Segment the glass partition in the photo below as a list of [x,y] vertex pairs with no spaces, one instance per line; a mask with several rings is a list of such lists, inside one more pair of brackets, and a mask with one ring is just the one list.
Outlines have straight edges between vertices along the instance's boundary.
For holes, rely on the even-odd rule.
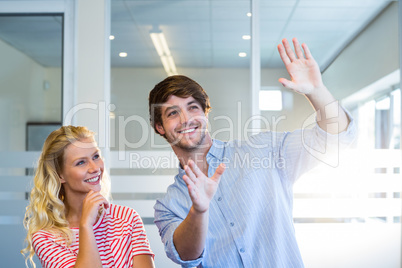
[[[45,139],[50,132],[61,125],[62,119],[62,39],[63,17],[59,14],[42,15],[26,14],[0,14],[0,121],[2,127],[0,133],[0,151],[1,155],[0,176],[0,231],[6,243],[1,243],[2,261],[7,266],[24,267],[24,260],[20,252],[26,235],[22,223],[27,203],[28,194],[32,185],[32,172],[36,159]],[[28,154],[24,151],[33,151]]]
[[[153,223],[153,207],[156,198],[162,196],[168,186],[172,181],[178,165],[175,157],[170,147],[163,138],[155,134],[149,123],[148,94],[155,84],[172,74],[183,74],[197,81],[207,92],[211,100],[212,110],[209,117],[211,134],[214,138],[227,139],[238,137],[241,125],[244,125],[250,106],[248,100],[249,90],[250,38],[250,1],[112,1],[111,42],[111,103],[115,105],[111,121],[112,135],[112,153],[122,153],[128,157],[127,162],[136,167],[130,168],[111,167],[113,196],[116,203],[128,205],[137,210],[144,220],[153,251],[158,256],[155,260],[157,267],[178,267],[167,258],[156,227]],[[155,168],[150,168],[152,158],[162,160]]]
[[[167,259],[153,220],[153,206],[155,199],[163,195],[177,171],[177,161],[163,161],[174,157],[169,145],[149,127],[148,94],[155,84],[171,74],[187,75],[201,84],[211,98],[212,110],[209,116],[211,137],[222,140],[245,139],[251,116],[250,63],[251,22],[250,1],[118,1],[111,1],[111,102],[114,108],[111,118],[111,153],[124,155],[126,165],[111,165],[115,202],[135,208],[144,219],[153,250],[159,257],[156,261],[157,266],[178,267]],[[325,81],[336,98],[341,100],[359,91],[399,67],[397,32],[397,1],[285,1],[259,0],[259,18],[262,91],[282,92],[280,109],[261,111],[264,124],[260,127],[273,131],[291,131],[301,128],[314,111],[305,96],[283,89],[277,79],[281,77],[290,78],[276,50],[283,37],[290,40],[294,37],[307,44],[320,67]],[[353,151],[349,156],[342,155],[338,168],[319,168],[298,181],[294,190],[294,213],[295,229],[306,267],[382,267],[400,262],[400,180],[400,151],[376,151],[372,137],[376,133],[373,121],[376,115],[372,104],[354,103],[367,112],[368,118],[360,120],[359,127],[368,133],[367,139],[371,152]],[[379,65],[368,62],[371,57],[358,57],[378,45],[383,45],[374,56]],[[367,163],[372,163],[373,167],[396,171],[391,174],[377,176]],[[375,253],[379,244],[385,244],[392,238],[392,242],[379,254]],[[368,175],[370,183],[362,181],[359,174]],[[389,163],[382,161],[396,155],[396,161]],[[398,143],[398,138],[393,136],[391,142]],[[391,113],[383,113],[384,120]],[[159,163],[152,163],[153,159],[160,159]],[[378,34],[385,34],[382,41]],[[398,98],[394,93],[390,99]],[[354,168],[346,164],[357,164]],[[355,119],[360,117],[355,111]]]

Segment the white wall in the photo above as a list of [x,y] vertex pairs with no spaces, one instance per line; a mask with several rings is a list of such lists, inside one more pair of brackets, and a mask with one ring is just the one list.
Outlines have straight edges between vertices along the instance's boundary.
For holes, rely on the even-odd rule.
[[[112,134],[113,145],[111,150],[127,149],[141,145],[141,137],[147,136],[146,140],[140,149],[150,149],[153,143],[159,146],[167,145],[165,141],[149,127],[148,102],[148,96],[150,91],[155,85],[166,77],[163,69],[145,68],[112,68],[111,75],[111,103],[116,105],[115,118],[112,122],[112,126],[115,130]],[[188,76],[198,82],[206,91],[210,98],[212,109],[209,116],[211,134],[215,138],[226,140],[246,137],[243,130],[246,123],[250,116],[250,86],[248,69],[204,69],[180,68],[179,73]],[[305,97],[288,91],[288,95],[293,99],[293,107],[288,107],[280,112],[263,112],[262,116],[266,117],[271,127],[280,116],[285,116],[286,120],[280,120],[275,130],[280,131],[299,129],[302,123],[313,111]],[[286,71],[282,69],[267,69],[262,71],[262,86],[278,86],[282,87],[278,81],[279,77],[288,77]],[[122,146],[129,143],[131,146]],[[164,146],[169,150],[169,146]]]
[[[3,105],[0,105],[1,119],[1,123],[4,127],[0,134],[0,150],[9,151],[25,151],[25,127],[27,122],[32,121],[37,121],[41,122],[48,121],[60,121],[61,117],[61,78],[60,69],[47,69],[40,65],[24,54],[4,42],[0,40],[0,79],[1,83],[0,88],[1,96],[0,100]],[[45,80],[50,81],[50,88],[45,91],[43,85]]]
[[331,90],[337,98],[342,99],[367,86],[399,68],[398,25],[398,2],[392,2],[392,4],[387,8],[349,45],[327,69],[324,73],[323,78],[326,84]]

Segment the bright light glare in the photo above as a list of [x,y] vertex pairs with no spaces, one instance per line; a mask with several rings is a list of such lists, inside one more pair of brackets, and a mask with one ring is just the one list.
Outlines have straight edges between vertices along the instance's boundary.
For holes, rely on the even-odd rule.
[[259,93],[259,110],[276,111],[281,111],[282,109],[282,94],[281,90],[261,90]]
[[399,125],[401,122],[401,90],[399,89],[395,90],[390,94],[393,96],[393,106],[394,116],[393,114],[394,124],[395,124]]
[[119,55],[121,57],[127,57],[127,53],[125,52],[120,52]]
[[376,110],[389,110],[390,108],[390,99],[391,98],[387,97],[381,100],[376,102]]
[[250,40],[251,38],[251,36],[249,35],[243,35],[242,38],[244,40]]
[[240,56],[238,57],[246,57],[247,55],[248,54],[244,52],[240,52],[238,55]]
[[110,35],[109,38],[110,40],[114,40],[115,38],[115,36],[114,35]]

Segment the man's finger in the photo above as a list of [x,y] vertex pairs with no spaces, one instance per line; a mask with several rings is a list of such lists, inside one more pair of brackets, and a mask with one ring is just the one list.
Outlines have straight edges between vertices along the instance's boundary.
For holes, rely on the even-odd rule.
[[189,160],[188,163],[188,164],[193,172],[197,177],[203,176],[204,175],[200,169],[198,167],[193,160]]
[[185,171],[188,177],[194,182],[196,181],[196,177],[191,169],[187,164],[184,168]]
[[302,45],[306,58],[307,59],[313,59],[313,57],[308,47],[304,42]]
[[187,175],[183,175],[183,179],[187,186],[188,185],[189,186],[190,185],[194,185],[194,181],[190,179]]
[[217,182],[218,184],[219,182],[221,177],[224,172],[226,167],[224,163],[221,163],[216,170],[214,174],[211,178],[213,180]]
[[278,47],[277,45],[278,51],[283,62],[284,62],[285,66],[291,63],[291,62],[287,54],[286,53],[284,48],[283,45],[279,44]]
[[304,59],[303,51],[302,51],[299,43],[297,39],[298,38],[293,38],[293,43],[296,54],[299,59]]
[[196,201],[197,201],[198,197],[196,190],[196,188],[192,185],[188,185],[188,190],[190,197],[193,202]]
[[297,59],[289,43],[286,38],[282,40],[283,45],[285,49],[286,53],[292,63],[294,61]]

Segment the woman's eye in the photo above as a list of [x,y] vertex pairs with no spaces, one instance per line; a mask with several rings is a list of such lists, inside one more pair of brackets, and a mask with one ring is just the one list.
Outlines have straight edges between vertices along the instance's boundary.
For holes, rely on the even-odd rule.
[[86,162],[82,161],[78,161],[80,162],[77,162],[76,166],[77,164],[77,166],[80,165],[84,164]]

